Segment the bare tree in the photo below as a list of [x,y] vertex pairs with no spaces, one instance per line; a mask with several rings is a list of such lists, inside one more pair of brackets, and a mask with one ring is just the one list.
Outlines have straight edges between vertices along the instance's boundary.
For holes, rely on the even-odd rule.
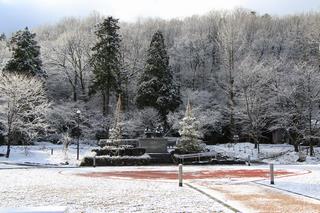
[[1,109],[0,120],[5,124],[8,138],[7,143],[7,150],[6,157],[8,158],[10,154],[10,147],[13,140],[13,132],[17,130],[22,130],[28,134],[32,139],[40,132],[44,132],[47,126],[46,123],[46,115],[49,105],[43,86],[43,81],[23,75],[11,74],[0,74],[0,94],[1,100],[0,105]]
[[220,54],[221,62],[221,74],[218,82],[217,83],[224,92],[227,97],[227,109],[229,117],[229,123],[230,135],[231,137],[236,133],[235,120],[236,93],[235,82],[237,79],[238,71],[238,66],[239,66],[245,51],[245,46],[243,30],[243,23],[247,15],[245,11],[239,10],[235,12],[228,14],[228,13],[223,16],[222,21],[221,28],[218,34],[218,42]]
[[255,146],[260,153],[260,140],[265,132],[268,131],[268,126],[270,122],[270,118],[268,114],[269,105],[271,105],[270,100],[272,100],[271,97],[274,94],[270,92],[269,85],[272,79],[272,75],[270,75],[270,69],[261,63],[258,63],[249,57],[241,63],[240,68],[238,87],[239,89],[239,102],[237,108],[237,117],[241,126],[243,131],[247,134],[254,140]]
[[305,141],[309,143],[310,147],[310,155],[314,154],[313,150],[314,140],[319,139],[320,131],[319,123],[320,121],[320,112],[319,108],[320,100],[320,75],[317,67],[307,62],[299,62],[287,66],[291,67],[291,69],[284,73],[277,74],[278,81],[270,85],[275,93],[276,95],[273,113],[274,120],[275,120],[273,128],[278,128],[285,129],[289,137],[295,148],[295,151],[299,151],[299,143]]
[[73,101],[78,101],[78,89],[80,88],[83,96],[86,96],[87,92],[87,86],[89,75],[90,67],[89,63],[90,53],[90,43],[87,35],[83,32],[79,30],[75,30],[77,31],[68,32],[61,35],[51,47],[48,47],[48,51],[46,52],[45,57],[48,65],[56,67],[59,71],[63,72],[71,86],[72,90],[73,97]]

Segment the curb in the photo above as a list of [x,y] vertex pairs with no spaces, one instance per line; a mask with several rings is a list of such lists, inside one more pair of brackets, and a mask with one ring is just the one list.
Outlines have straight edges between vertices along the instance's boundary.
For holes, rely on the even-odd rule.
[[222,201],[216,198],[200,189],[188,183],[184,183],[184,184],[193,189],[196,191],[197,191],[206,196],[222,205],[230,210],[235,213],[239,213],[242,212],[237,209]]

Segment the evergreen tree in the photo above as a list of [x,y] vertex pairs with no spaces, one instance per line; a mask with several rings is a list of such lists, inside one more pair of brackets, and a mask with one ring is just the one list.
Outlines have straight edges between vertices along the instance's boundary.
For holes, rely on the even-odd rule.
[[153,107],[159,111],[159,113],[162,117],[165,127],[167,127],[167,115],[170,111],[174,111],[181,103],[179,88],[175,83],[169,66],[169,58],[167,54],[163,36],[161,32],[157,31],[153,36],[148,52],[146,64],[143,72],[139,80],[138,94],[136,98],[136,103],[139,108]]
[[0,36],[0,41],[5,41],[6,39],[6,35],[3,33],[1,33]]
[[120,28],[118,25],[118,20],[111,17],[109,17],[98,25],[98,29],[95,33],[98,38],[98,42],[96,44],[93,48],[94,53],[91,59],[91,64],[93,68],[94,77],[92,86],[93,92],[99,91],[102,96],[102,107],[103,115],[109,114],[109,109],[110,95],[113,90],[119,92],[120,88],[119,87],[120,63],[121,56],[120,52],[120,48],[121,36],[117,32]]
[[23,30],[20,30],[11,38],[10,43],[11,50],[13,51],[12,57],[5,66],[4,71],[9,72],[14,72],[34,76],[44,76],[47,74],[42,69],[42,62],[40,56],[40,47],[35,40],[36,34],[29,31],[27,27]]
[[203,149],[200,145],[200,143],[198,139],[199,138],[199,134],[198,129],[199,123],[193,115],[192,113],[192,109],[189,100],[188,102],[185,116],[183,119],[180,123],[181,128],[180,128],[179,132],[181,136],[181,138],[178,145],[177,146],[178,150],[183,153],[196,153],[202,151],[203,151]]

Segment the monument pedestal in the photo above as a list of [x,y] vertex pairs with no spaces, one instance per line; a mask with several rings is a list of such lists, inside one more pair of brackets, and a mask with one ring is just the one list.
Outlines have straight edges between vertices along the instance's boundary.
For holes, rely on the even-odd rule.
[[169,141],[165,138],[143,138],[139,139],[139,147],[146,149],[146,153],[151,157],[151,161],[150,162],[154,164],[162,164],[173,163],[173,161],[170,152],[169,154],[167,148],[168,142]]
[[139,141],[139,147],[142,148],[146,149],[146,153],[168,153],[167,148],[168,140],[165,138],[140,138]]

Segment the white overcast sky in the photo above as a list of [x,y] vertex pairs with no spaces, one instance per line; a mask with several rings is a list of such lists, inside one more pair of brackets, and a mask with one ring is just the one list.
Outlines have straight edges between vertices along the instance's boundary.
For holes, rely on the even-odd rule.
[[113,15],[121,21],[133,21],[140,17],[158,17],[166,19],[180,17],[184,17],[196,14],[201,15],[211,10],[230,9],[237,7],[241,7],[254,10],[261,14],[266,13],[277,15],[286,15],[298,12],[316,11],[320,11],[320,0],[0,0],[0,32],[4,32],[8,33],[27,26],[32,27],[43,24],[49,23],[53,23],[66,16],[72,16],[83,17],[88,15],[93,11],[97,11],[105,15]]

